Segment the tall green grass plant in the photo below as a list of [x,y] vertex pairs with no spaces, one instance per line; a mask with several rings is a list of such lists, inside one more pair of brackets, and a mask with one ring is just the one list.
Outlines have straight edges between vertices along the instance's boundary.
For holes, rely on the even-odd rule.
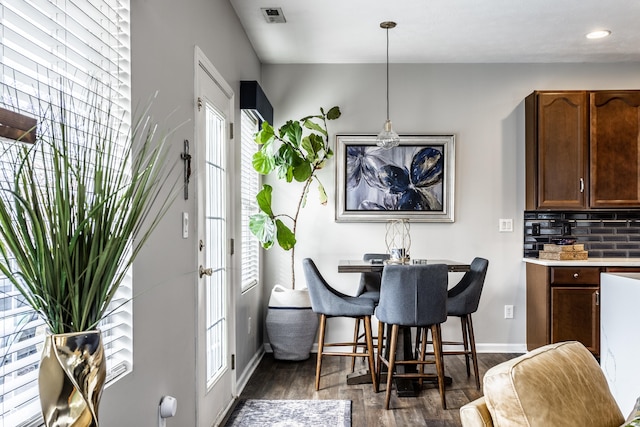
[[121,122],[127,112],[116,112],[115,104],[88,90],[88,95],[81,101],[63,92],[54,102],[39,105],[37,139],[35,145],[4,140],[0,161],[9,165],[8,181],[0,190],[0,270],[11,282],[30,306],[43,317],[52,334],[93,330],[110,311],[109,305],[132,263],[172,202],[177,182],[169,182],[171,166],[167,163],[168,134],[160,137],[147,108],[126,133],[121,132]]

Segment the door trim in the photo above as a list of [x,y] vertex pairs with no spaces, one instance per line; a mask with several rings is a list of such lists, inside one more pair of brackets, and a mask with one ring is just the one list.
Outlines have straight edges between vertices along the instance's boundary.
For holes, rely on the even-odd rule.
[[[226,197],[227,214],[228,218],[227,231],[227,240],[226,244],[227,256],[228,308],[228,335],[229,355],[236,355],[236,290],[235,283],[236,279],[232,268],[234,261],[230,249],[229,240],[234,237],[235,223],[233,216],[232,193],[234,186],[233,174],[229,172],[227,178],[228,191]],[[235,121],[235,95],[232,88],[205,55],[199,47],[195,45],[194,54],[194,118],[198,115],[199,104],[198,106],[199,84],[198,74],[200,70],[207,74],[210,79],[223,93],[228,98],[229,106],[228,124],[232,126]],[[198,343],[200,332],[199,316],[196,312],[195,324],[196,343],[195,350],[195,358],[196,423],[200,423],[200,411],[199,406],[206,395],[210,393],[209,387],[205,383],[203,386],[201,375],[205,375],[200,369],[199,357],[204,357],[198,353],[202,350],[204,343]],[[237,397],[237,384],[236,373],[229,364],[231,384],[230,392],[232,399],[214,420],[207,420],[211,423],[216,423],[223,419]],[[231,167],[234,163],[235,154],[233,148],[233,135],[229,134],[227,141],[226,166],[227,170],[232,171]],[[197,256],[194,262],[195,271],[198,272],[199,258],[198,242],[200,230],[196,223],[196,233],[194,241]],[[195,276],[196,290],[202,284],[197,272]],[[195,218],[199,215],[199,202],[196,198],[194,209],[196,213]],[[194,119],[194,138],[198,133],[198,123]],[[195,144],[195,155],[199,156],[204,154],[198,152],[199,144]],[[196,188],[195,194],[199,197],[200,188]],[[196,300],[196,311],[199,310],[198,305],[198,300]],[[201,394],[204,389],[204,395]]]

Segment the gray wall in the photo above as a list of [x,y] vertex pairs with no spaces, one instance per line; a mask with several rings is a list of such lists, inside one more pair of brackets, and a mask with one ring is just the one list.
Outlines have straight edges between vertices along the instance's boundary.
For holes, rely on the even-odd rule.
[[[104,391],[100,411],[102,426],[118,426],[157,427],[157,408],[161,397],[168,394],[178,398],[177,416],[166,421],[168,426],[194,426],[196,413],[195,401],[196,383],[195,353],[196,343],[196,258],[194,176],[190,185],[191,197],[186,201],[180,195],[134,265],[134,371]],[[134,107],[145,106],[155,91],[160,92],[153,104],[154,117],[168,130],[186,121],[173,136],[173,158],[178,159],[185,138],[194,142],[194,46],[198,45],[235,91],[238,104],[240,80],[260,80],[260,64],[233,10],[227,1],[195,0],[180,2],[169,0],[133,0],[131,4],[132,50],[132,87]],[[246,369],[250,360],[262,347],[262,336],[255,332],[247,336],[246,319],[251,316],[255,319],[261,318],[260,287],[243,295],[236,295],[239,315],[236,330],[245,332],[236,338],[238,354],[236,372],[240,377]],[[191,219],[190,239],[181,239],[181,212],[188,212]],[[239,129],[239,109],[236,104],[235,121]],[[237,278],[237,260],[234,261],[233,277]],[[176,172],[181,176],[182,168]]]
[[[391,118],[400,133],[456,133],[456,222],[452,224],[412,224],[412,256],[420,258],[437,257],[470,260],[475,256],[487,257],[491,261],[485,292],[475,321],[480,350],[507,351],[523,349],[525,337],[524,313],[524,267],[521,261],[524,184],[524,117],[523,98],[534,89],[583,89],[640,88],[639,64],[601,65],[569,64],[559,65],[391,65]],[[156,89],[160,93],[154,104],[154,114],[170,128],[187,121],[175,135],[175,157],[179,155],[183,139],[194,140],[193,120],[194,90],[194,46],[198,45],[235,91],[237,104],[240,80],[260,80],[275,109],[277,122],[313,113],[321,106],[341,105],[344,117],[330,124],[330,133],[377,133],[384,120],[384,65],[260,65],[230,5],[226,1],[192,0],[186,3],[167,0],[132,0],[132,56],[134,105],[144,105]],[[187,212],[195,219],[195,199],[178,199],[134,266],[134,371],[104,391],[100,414],[103,426],[157,426],[157,403],[166,393],[178,398],[178,416],[167,421],[170,426],[195,426],[196,246],[193,227],[188,240],[181,239],[181,212]],[[337,273],[336,263],[339,259],[357,257],[365,251],[384,251],[384,225],[379,223],[334,223],[334,163],[320,174],[330,194],[330,205],[321,208],[311,198],[300,219],[297,263],[304,257],[313,257],[326,277],[346,291],[354,289],[358,276]],[[237,377],[242,384],[264,340],[259,327],[252,327],[253,334],[248,334],[247,318],[262,320],[269,289],[275,284],[288,282],[288,255],[274,248],[265,254],[264,296],[260,287],[236,296]],[[514,218],[514,233],[498,233],[498,218]],[[333,329],[330,334],[349,336],[352,323],[335,323],[343,328]],[[515,318],[509,321],[502,318],[504,304],[515,305]],[[239,126],[239,111],[236,107],[236,125]],[[237,259],[233,273],[237,279]]]
[[[395,130],[401,134],[456,134],[455,223],[411,223],[411,255],[415,258],[444,258],[467,261],[478,255],[489,259],[490,265],[480,306],[474,321],[479,351],[525,351],[525,268],[522,257],[524,194],[524,97],[536,89],[640,89],[639,63],[598,65],[588,64],[417,64],[390,65],[390,114]],[[329,123],[332,138],[336,133],[354,133],[377,134],[385,120],[385,65],[263,65],[263,85],[275,108],[275,124],[315,113],[319,107],[341,106],[343,116],[337,121]],[[313,257],[328,281],[347,292],[355,290],[358,279],[357,274],[337,274],[338,259],[359,258],[363,252],[385,251],[385,223],[334,223],[335,200],[335,161],[320,174],[324,184],[330,192],[330,202],[326,207],[320,206],[311,197],[298,222],[297,271],[297,287],[303,277],[299,261],[305,257]],[[288,259],[275,249],[266,254],[265,286],[268,290],[276,283],[288,283],[287,271],[278,267]],[[345,340],[352,332],[352,323],[336,320],[328,333]],[[499,218],[514,218],[514,233],[498,232]],[[504,307],[514,305],[514,319],[504,319]],[[458,334],[459,324],[444,327],[444,334]],[[285,209],[290,200],[280,197],[277,201]],[[458,277],[452,276],[450,280],[453,284]]]

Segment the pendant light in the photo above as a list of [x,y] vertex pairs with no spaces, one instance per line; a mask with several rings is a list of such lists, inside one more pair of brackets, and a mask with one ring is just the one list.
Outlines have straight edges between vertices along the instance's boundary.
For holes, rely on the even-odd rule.
[[389,29],[395,28],[397,24],[392,21],[385,21],[380,24],[380,27],[386,30],[386,41],[387,43],[386,58],[386,121],[384,124],[383,129],[378,135],[376,139],[376,145],[387,149],[398,146],[400,141],[400,137],[392,128],[391,120],[389,118]]

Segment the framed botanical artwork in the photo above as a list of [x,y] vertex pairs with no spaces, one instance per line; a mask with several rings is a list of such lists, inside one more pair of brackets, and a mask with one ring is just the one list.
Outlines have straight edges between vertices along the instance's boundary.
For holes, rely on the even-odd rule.
[[375,143],[376,135],[337,135],[336,162],[336,221],[345,222],[386,221],[396,219],[407,219],[411,221],[434,222],[454,222],[455,135],[400,135],[400,145],[389,149],[380,148]]

